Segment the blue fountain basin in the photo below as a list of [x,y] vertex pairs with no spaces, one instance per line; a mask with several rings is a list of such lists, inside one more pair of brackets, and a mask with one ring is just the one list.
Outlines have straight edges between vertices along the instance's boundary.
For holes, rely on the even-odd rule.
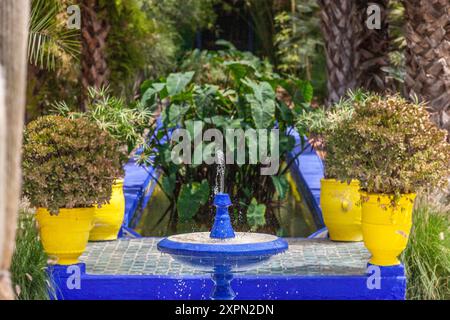
[[205,271],[211,271],[218,266],[227,266],[235,272],[239,271],[243,268],[247,268],[251,266],[255,266],[266,261],[272,256],[282,253],[288,249],[288,243],[283,239],[271,235],[251,233],[236,233],[236,237],[231,239],[215,239],[209,238],[209,233],[193,233],[173,236],[164,239],[159,242],[157,246],[159,251],[169,254],[178,261]]

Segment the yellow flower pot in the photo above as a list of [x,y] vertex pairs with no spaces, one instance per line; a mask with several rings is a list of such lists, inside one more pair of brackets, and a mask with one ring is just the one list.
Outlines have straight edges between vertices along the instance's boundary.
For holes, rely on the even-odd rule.
[[408,240],[412,224],[412,213],[416,194],[405,194],[398,200],[395,206],[392,206],[391,201],[392,197],[388,195],[376,194],[362,193],[362,227],[365,247],[370,251],[372,255],[370,263],[381,266],[390,266],[400,264],[398,257],[406,247]]
[[55,258],[57,264],[64,265],[69,265],[79,263],[78,259],[85,250],[88,242],[89,233],[93,226],[94,208],[86,208],[60,209],[59,215],[51,215],[47,209],[43,208],[39,208],[36,213],[36,218],[39,226],[40,236],[45,251],[50,257]]
[[94,227],[90,234],[89,241],[103,241],[116,240],[124,219],[125,207],[125,201],[123,189],[123,180],[116,180],[113,186],[111,199],[109,204],[105,204],[100,208],[95,208]]
[[321,179],[321,195],[320,200],[324,222],[329,232],[330,239],[334,241],[347,241],[352,242],[362,241],[361,212],[359,186],[359,181],[353,179],[350,184],[332,179]]

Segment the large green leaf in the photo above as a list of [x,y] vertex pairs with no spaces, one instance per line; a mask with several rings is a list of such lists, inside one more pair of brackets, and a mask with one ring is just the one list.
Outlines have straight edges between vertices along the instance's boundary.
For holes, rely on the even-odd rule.
[[141,84],[140,89],[141,95],[142,95],[153,85],[154,81],[152,80],[146,79],[148,80],[146,80]]
[[247,78],[242,80],[243,85],[244,84],[251,89],[258,100],[264,100],[268,99],[275,100],[276,96],[276,94],[270,83],[264,81],[262,82],[256,82]]
[[193,98],[194,96],[195,107],[196,111],[201,118],[208,117],[215,115],[218,113],[216,106],[216,102],[215,101],[218,96],[219,88],[216,86],[210,85],[206,85],[203,87],[195,87]]
[[166,87],[166,83],[164,82],[156,82],[153,80],[145,80],[142,84],[140,88],[142,96],[148,89],[152,88],[155,92],[161,92]]
[[310,82],[306,81],[299,80],[298,82],[300,89],[301,94],[304,100],[304,102],[310,103],[312,101],[313,97],[314,91],[313,87]]
[[206,179],[201,182],[202,183],[194,182],[190,184],[186,184],[182,185],[180,193],[178,198],[177,203],[178,216],[181,222],[185,222],[191,220],[196,214],[202,205],[203,206],[208,201],[210,189],[209,185]]
[[288,80],[282,81],[282,85],[284,89],[286,89],[292,98],[294,103],[297,104],[305,103],[309,104],[313,98],[314,90],[310,82],[302,80],[292,79]]
[[285,103],[281,101],[282,102],[277,103],[277,107],[280,112],[281,118],[282,120],[286,122],[286,125],[292,126],[294,123],[294,116],[292,111]]
[[247,99],[251,106],[252,116],[255,123],[255,127],[258,129],[263,129],[270,128],[272,123],[273,123],[275,107],[275,102],[270,100],[260,101],[253,98],[253,96],[247,96]]
[[218,115],[220,116],[214,116],[209,118],[205,118],[204,121],[205,123],[214,125],[214,127],[224,129],[237,129],[242,128],[242,125],[243,119],[239,118],[235,119],[230,119],[230,117],[228,116],[224,116]]
[[169,128],[174,127],[179,123],[181,119],[188,110],[188,108],[176,104],[172,104],[168,106],[163,110],[161,119],[165,126]]
[[157,102],[157,95],[156,97],[157,91],[152,87],[151,87],[146,90],[141,99],[141,104],[153,111],[153,109],[156,109],[157,105],[156,100]]
[[252,89],[253,93],[246,95],[247,102],[250,104],[251,109],[252,117],[255,123],[255,127],[258,129],[264,129],[269,128],[272,126],[275,115],[276,102],[275,101],[276,94],[271,85],[267,82],[258,83],[247,79],[243,81],[248,87]]
[[161,184],[163,190],[165,194],[169,195],[167,196],[172,196],[174,188],[175,188],[176,180],[176,175],[172,174],[174,175],[167,176],[163,176],[163,178]]
[[181,93],[192,80],[195,73],[196,72],[188,72],[184,73],[174,73],[169,75],[166,82],[167,89],[170,96],[173,96],[178,94]]
[[255,73],[259,75],[255,67],[250,61],[242,60],[240,61],[226,61],[224,64],[230,71],[235,79],[235,81],[238,81],[243,78],[250,74],[254,74]]
[[259,226],[264,226],[266,223],[265,217],[266,207],[264,204],[258,204],[257,199],[253,198],[247,210],[247,221],[252,230],[256,230]]
[[[187,120],[184,122],[185,128],[189,133],[192,140],[194,140],[195,137],[194,132],[194,120]],[[198,121],[202,121],[200,120],[195,120]]]

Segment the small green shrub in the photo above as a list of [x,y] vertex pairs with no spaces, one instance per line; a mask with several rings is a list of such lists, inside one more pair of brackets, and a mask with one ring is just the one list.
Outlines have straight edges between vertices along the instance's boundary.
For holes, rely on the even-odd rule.
[[429,119],[429,115],[424,106],[411,103],[397,95],[384,97],[373,94],[367,98],[354,103],[355,109],[352,117],[340,122],[326,137],[327,156],[325,161],[329,176],[334,176],[342,180],[348,180],[356,177],[360,180],[362,189],[371,193],[379,193],[395,195],[417,192],[426,188],[445,188],[450,171],[450,146],[446,141],[446,132],[437,128]]
[[361,90],[356,90],[355,92],[349,91],[348,96],[343,98],[331,108],[327,109],[324,107],[315,107],[305,108],[298,117],[296,126],[299,132],[304,132],[309,135],[323,136],[332,134],[333,132],[341,122],[352,119],[355,104],[363,101],[368,98],[369,94]]
[[64,102],[54,104],[55,113],[72,119],[85,118],[98,125],[102,130],[106,131],[113,137],[126,147],[130,154],[136,146],[144,142],[144,132],[150,125],[150,121],[153,114],[139,102],[134,103],[133,105],[127,106],[124,100],[110,95],[108,88],[97,89],[93,88],[89,88],[89,97],[86,112],[72,112],[70,107]]
[[[370,96],[369,94],[361,90],[357,90],[353,92],[350,91],[347,97],[343,98],[336,104],[332,108],[326,109],[322,107],[304,109],[298,118],[296,126],[298,132],[304,133],[312,138],[321,140],[320,150],[317,149],[320,146],[316,146],[316,151],[323,152],[326,156],[327,146],[326,136],[331,136],[338,126],[338,125],[344,121],[349,121],[353,118],[354,108],[356,103],[361,103]],[[334,162],[327,161],[325,168],[325,178],[330,179],[338,178],[333,174],[336,170],[333,168]]]
[[449,211],[440,211],[426,204],[420,204],[414,212],[414,222],[408,245],[402,256],[402,260],[405,266],[408,282],[407,287],[407,299],[450,299],[450,230]]
[[28,124],[24,134],[23,159],[23,171],[24,181],[23,185],[24,195],[28,197],[32,206],[37,207],[45,207],[53,214],[58,214],[60,208],[90,207],[107,203],[111,196],[111,190],[114,180],[123,174],[122,165],[124,158],[124,153],[120,151],[120,143],[86,119],[79,119],[73,120],[58,116],[44,116]]
[[39,239],[39,236],[34,216],[34,212],[26,204],[22,204],[19,216],[16,238],[16,243],[11,266],[12,281],[17,299],[22,300],[48,300],[50,296],[54,295],[54,290],[51,284],[49,275],[46,270],[48,258]]

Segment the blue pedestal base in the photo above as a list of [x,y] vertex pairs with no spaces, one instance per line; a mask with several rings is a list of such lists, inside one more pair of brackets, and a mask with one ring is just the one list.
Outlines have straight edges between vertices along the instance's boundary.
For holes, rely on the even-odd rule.
[[231,286],[231,280],[233,279],[233,275],[230,267],[223,266],[219,266],[215,268],[214,272],[211,277],[214,284],[214,288],[210,298],[213,300],[235,300],[236,295]]

